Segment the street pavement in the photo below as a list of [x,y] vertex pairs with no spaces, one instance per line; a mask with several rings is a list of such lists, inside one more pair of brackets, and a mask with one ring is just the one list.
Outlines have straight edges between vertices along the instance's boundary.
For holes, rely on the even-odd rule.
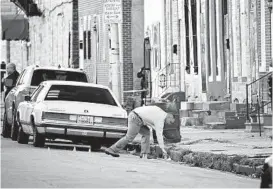
[[153,188],[162,187],[199,188],[259,188],[259,180],[213,170],[204,169],[183,165],[169,161],[159,160],[144,160],[132,155],[122,154],[120,158],[114,158],[103,153],[96,153],[85,151],[76,151],[59,149],[44,147],[46,148],[35,148],[30,144],[26,145],[22,145],[7,139],[1,138],[1,187],[4,188],[84,188],[99,187],[155,187]]

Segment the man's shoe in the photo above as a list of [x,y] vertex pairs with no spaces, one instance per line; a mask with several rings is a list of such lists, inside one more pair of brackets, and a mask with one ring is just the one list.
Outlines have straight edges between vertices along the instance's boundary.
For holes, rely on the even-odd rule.
[[119,157],[120,155],[119,154],[114,152],[111,148],[107,148],[106,150],[105,148],[105,153],[108,155],[110,155],[114,157]]

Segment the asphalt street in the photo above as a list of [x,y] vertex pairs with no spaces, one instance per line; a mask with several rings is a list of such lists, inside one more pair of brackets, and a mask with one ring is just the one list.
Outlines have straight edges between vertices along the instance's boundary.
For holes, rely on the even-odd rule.
[[27,145],[22,145],[7,139],[1,138],[1,188],[8,188],[73,188],[112,187],[151,187],[155,188],[160,187],[198,188],[259,188],[259,180],[235,175],[230,173],[225,173],[217,171],[191,167],[172,162],[161,160],[143,160],[136,156],[126,154],[122,154],[120,158],[114,158],[103,153],[96,153],[85,151],[77,151],[60,149],[52,148],[34,148],[30,143]]

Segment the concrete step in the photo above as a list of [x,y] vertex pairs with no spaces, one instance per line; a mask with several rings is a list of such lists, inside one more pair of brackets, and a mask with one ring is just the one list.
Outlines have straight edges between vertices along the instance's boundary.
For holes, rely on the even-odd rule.
[[231,111],[239,113],[246,113],[246,106],[247,108],[246,104],[241,104],[231,103],[230,106],[230,111]]
[[206,126],[206,128],[211,129],[226,129],[226,124],[223,122],[210,122],[205,124]]
[[226,128],[229,129],[243,129],[245,128],[246,116],[240,117],[242,116],[229,116],[231,117],[227,117],[225,118]]
[[[245,123],[245,131],[248,132],[260,132],[259,123]],[[261,130],[263,133],[264,128],[261,124]]]
[[180,118],[187,117],[193,117],[192,110],[181,110],[179,111],[180,115]]
[[187,117],[184,117],[180,118],[180,125],[181,127],[190,126],[202,126],[203,124],[203,120],[201,118]]
[[271,126],[263,126],[265,136],[273,138],[272,137],[272,129],[273,127]]
[[230,111],[230,102],[226,101],[215,101],[211,102],[204,102],[203,107],[202,109],[204,110],[208,110],[213,111],[211,110],[220,111]]

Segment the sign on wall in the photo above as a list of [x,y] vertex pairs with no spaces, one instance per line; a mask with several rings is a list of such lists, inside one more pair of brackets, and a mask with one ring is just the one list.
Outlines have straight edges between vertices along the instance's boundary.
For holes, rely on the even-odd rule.
[[104,19],[106,23],[120,23],[122,20],[122,4],[121,0],[104,0]]

